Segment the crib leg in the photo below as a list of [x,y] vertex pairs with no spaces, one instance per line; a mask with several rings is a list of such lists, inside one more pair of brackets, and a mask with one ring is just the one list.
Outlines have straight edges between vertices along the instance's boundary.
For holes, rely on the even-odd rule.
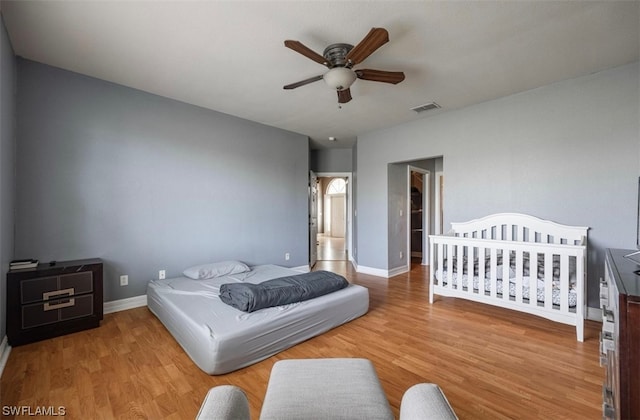
[[580,343],[584,341],[584,321],[582,318],[578,318],[576,324],[576,329],[577,339]]

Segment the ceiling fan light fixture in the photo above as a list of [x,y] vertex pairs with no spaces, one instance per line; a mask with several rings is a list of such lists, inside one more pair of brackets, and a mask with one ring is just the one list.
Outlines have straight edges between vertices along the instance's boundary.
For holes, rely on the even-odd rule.
[[335,90],[340,91],[348,89],[354,83],[357,78],[356,73],[350,69],[343,67],[334,67],[327,72],[323,77],[323,78],[328,86]]

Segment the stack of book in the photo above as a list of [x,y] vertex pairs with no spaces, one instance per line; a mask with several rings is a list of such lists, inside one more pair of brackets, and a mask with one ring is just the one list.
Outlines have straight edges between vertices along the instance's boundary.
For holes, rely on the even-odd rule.
[[32,259],[22,259],[20,260],[14,260],[10,262],[10,269],[11,271],[23,269],[27,269],[34,268],[38,266],[38,260]]

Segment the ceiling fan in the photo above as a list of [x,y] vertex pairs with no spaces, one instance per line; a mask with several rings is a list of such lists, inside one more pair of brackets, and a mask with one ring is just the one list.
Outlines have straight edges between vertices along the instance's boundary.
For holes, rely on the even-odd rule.
[[350,87],[357,79],[396,84],[404,80],[405,76],[403,72],[395,72],[367,69],[353,69],[354,66],[362,62],[380,47],[389,41],[388,32],[383,28],[373,28],[355,47],[349,44],[343,43],[332,44],[325,48],[323,55],[318,54],[298,41],[288,40],[284,41],[285,46],[303,55],[312,60],[329,68],[329,71],[322,75],[317,76],[284,86],[284,89],[294,89],[322,79],[332,88],[336,90],[339,104],[347,103],[352,99]]

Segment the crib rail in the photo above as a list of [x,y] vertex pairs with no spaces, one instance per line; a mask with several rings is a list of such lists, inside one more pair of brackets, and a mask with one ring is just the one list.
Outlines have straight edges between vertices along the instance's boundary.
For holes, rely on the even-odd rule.
[[512,241],[577,245],[586,245],[586,241],[588,228],[584,227],[565,225],[542,219],[529,215],[517,213],[499,213],[465,222],[451,223],[452,231],[455,235],[483,239],[490,239]]
[[[503,240],[447,235],[430,235],[430,280],[429,301],[433,304],[434,294],[464,298],[533,314],[566,324],[575,325],[579,342],[583,340],[583,328],[586,274],[585,272],[586,248],[585,244],[529,242],[514,240]],[[577,303],[574,308],[569,306],[570,270],[575,265],[575,290]],[[544,298],[541,303],[537,298],[537,274],[539,269],[543,269]],[[557,274],[555,283],[559,289],[560,302],[554,306],[552,298],[554,278],[554,262]],[[529,286],[529,298],[523,297],[523,286],[527,281]],[[509,278],[515,283],[515,292],[513,296],[509,292]],[[473,278],[477,271],[479,280],[478,287],[474,289]],[[488,273],[489,289],[485,291],[484,274]],[[529,277],[525,276],[525,262],[528,258],[529,264]],[[466,287],[462,279],[465,272],[468,276]],[[499,290],[499,283],[502,278],[502,291]],[[515,268],[511,268],[511,261]]]

